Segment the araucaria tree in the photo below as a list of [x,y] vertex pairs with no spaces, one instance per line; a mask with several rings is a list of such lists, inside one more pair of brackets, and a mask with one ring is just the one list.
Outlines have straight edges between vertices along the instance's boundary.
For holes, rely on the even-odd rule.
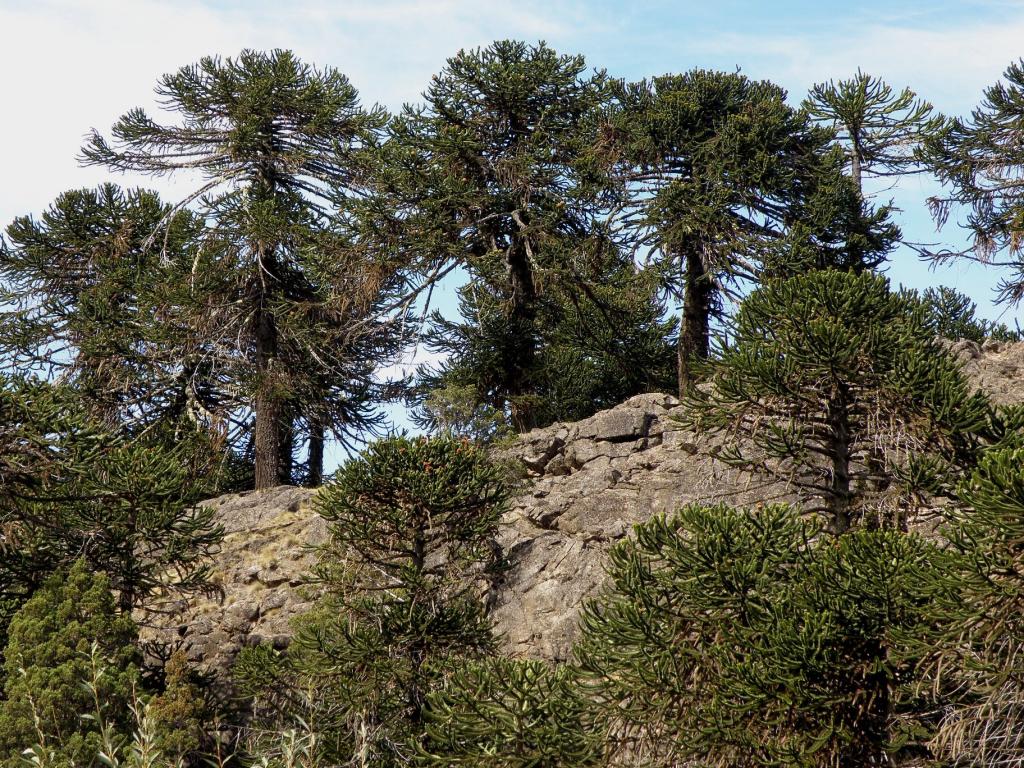
[[0,366],[8,373],[59,377],[63,383],[73,383],[94,416],[109,427],[135,429],[162,419],[173,424],[185,416],[191,406],[204,407],[202,381],[183,361],[166,352],[177,346],[172,323],[153,322],[154,317],[166,317],[160,286],[182,276],[172,271],[192,262],[187,251],[202,227],[193,215],[177,215],[161,235],[161,249],[147,247],[153,233],[171,209],[154,193],[141,190],[124,191],[109,183],[96,188],[65,192],[38,218],[20,217],[6,228],[6,241],[0,244]]
[[320,606],[304,620],[285,656],[276,656],[266,648],[249,651],[241,658],[236,674],[267,708],[258,712],[292,724],[298,716],[312,727],[327,758],[341,764],[399,766],[423,745],[427,696],[450,674],[459,660],[481,656],[493,649],[493,637],[478,591],[493,556],[492,545],[507,492],[501,473],[482,449],[463,439],[393,437],[371,444],[363,455],[346,463],[316,498],[315,508],[327,522],[331,536],[322,556],[327,593]]
[[765,256],[778,250],[778,241],[786,237],[814,255],[800,268],[838,265],[870,267],[880,262],[897,232],[885,222],[885,211],[869,212],[841,172],[841,161],[829,148],[830,132],[812,125],[805,114],[785,104],[785,91],[768,81],[753,81],[740,74],[695,70],[682,75],[667,75],[647,81],[616,85],[614,106],[607,120],[600,150],[626,189],[624,225],[642,247],[649,248],[668,292],[681,303],[682,315],[678,343],[678,377],[681,396],[697,381],[696,369],[708,358],[713,324],[724,316],[724,302],[739,298],[739,287],[759,278]]
[[613,258],[601,219],[603,185],[585,163],[592,141],[595,111],[603,100],[604,75],[587,73],[581,56],[562,56],[543,44],[532,46],[516,41],[499,41],[484,49],[460,52],[432,79],[422,107],[408,107],[393,121],[382,185],[388,192],[380,197],[382,220],[399,216],[401,227],[377,230],[391,232],[403,254],[425,268],[462,264],[472,279],[502,307],[508,330],[502,357],[501,381],[493,388],[506,400],[513,425],[519,430],[531,428],[538,420],[531,406],[539,347],[539,300],[549,285],[558,284],[563,291],[582,293],[581,285],[600,277],[589,265]]
[[904,526],[908,515],[928,510],[927,497],[975,460],[981,434],[987,430],[991,408],[983,394],[972,390],[957,361],[938,346],[921,305],[908,296],[891,292],[886,279],[867,273],[820,271],[782,281],[770,281],[745,300],[736,320],[735,339],[717,364],[709,388],[692,392],[684,420],[705,435],[724,435],[726,444],[708,448],[721,460],[790,484],[807,510],[825,514],[832,532],[840,533],[862,521],[885,526]]
[[190,445],[168,446],[165,441],[129,436],[113,431],[89,417],[88,407],[74,389],[42,383],[0,379],[0,518],[0,637],[2,641],[11,612],[19,606],[53,573],[81,558],[91,570],[105,571],[118,594],[117,605],[122,614],[151,608],[154,595],[197,591],[207,586],[209,555],[216,549],[223,531],[212,521],[212,511],[195,505],[196,499],[210,490],[192,476]]
[[[198,213],[208,224],[194,257],[196,267],[179,294],[178,304],[215,377],[232,383],[242,406],[254,414],[253,445],[257,489],[290,479],[290,433],[299,414],[312,413],[313,433],[323,425],[349,433],[374,424],[373,411],[364,405],[376,395],[371,377],[376,363],[388,359],[396,347],[392,326],[375,318],[378,303],[394,285],[395,270],[363,262],[345,224],[349,196],[357,190],[367,150],[374,145],[387,116],[379,109],[364,111],[350,82],[335,70],[315,70],[286,51],[244,52],[235,59],[208,58],[161,79],[157,92],[165,108],[182,116],[180,125],[159,125],[140,109],[131,110],[114,126],[112,143],[95,132],[82,153],[86,163],[156,175],[197,172],[203,181],[164,218],[166,228],[177,211],[198,202]],[[152,244],[159,248],[164,229],[152,233]],[[321,383],[334,378],[334,397]]]
[[[611,408],[637,393],[669,390],[675,385],[673,339],[674,321],[664,319],[664,307],[653,271],[639,271],[632,264],[619,262],[609,269],[607,265],[594,265],[592,285],[549,283],[535,304],[537,352],[530,378],[530,392],[517,397],[519,405],[529,407],[535,426],[583,419],[604,408]],[[422,366],[418,386],[425,404],[447,392],[462,391],[470,399],[465,405],[503,417],[508,403],[508,360],[520,343],[508,321],[504,301],[485,287],[472,282],[458,290],[461,322],[448,320],[435,312],[423,343],[431,351],[445,355],[436,367]],[[428,417],[422,420],[430,427],[439,426]]]
[[923,676],[920,645],[911,640],[931,623],[934,589],[946,567],[942,548],[915,535],[894,531],[855,530],[835,539],[801,518],[800,510],[782,505],[753,510],[695,505],[638,526],[633,537],[617,544],[610,553],[610,582],[604,593],[587,605],[582,616],[582,636],[576,651],[584,689],[596,704],[618,764],[660,766],[804,766],[808,768],[902,764],[930,757],[925,742],[935,723],[936,697]]
[[971,474],[958,488],[958,505],[947,533],[958,556],[958,569],[948,575],[946,599],[937,603],[941,641],[934,643],[932,657],[938,669],[952,679],[945,686],[953,692],[934,742],[938,755],[957,765],[1020,765],[1024,758],[1024,665],[1020,662],[1024,636],[1024,624],[1021,619],[1024,602],[1024,579],[1021,574],[1024,527],[1024,411],[1015,406],[1003,412],[1008,430],[998,445],[987,451]]
[[931,255],[938,260],[963,255],[983,263],[1003,268],[1009,274],[999,282],[999,300],[1017,304],[1024,296],[1024,259],[1021,254],[1022,233],[1024,229],[1024,190],[1020,182],[1024,159],[1024,148],[1016,138],[1024,123],[1024,62],[1014,62],[1005,71],[1004,80],[986,89],[983,101],[968,118],[954,118],[925,142],[920,151],[922,158],[949,191],[929,201],[936,219],[942,226],[952,212],[962,205],[968,212],[965,226],[973,237],[973,243],[965,254],[943,251]]
[[933,114],[933,107],[908,88],[897,93],[883,81],[859,70],[853,78],[837,82],[819,83],[813,86],[803,106],[812,119],[836,130],[836,137],[846,156],[849,175],[862,195],[864,178],[892,178],[925,170],[915,152],[927,137],[934,135],[943,126],[943,117]]

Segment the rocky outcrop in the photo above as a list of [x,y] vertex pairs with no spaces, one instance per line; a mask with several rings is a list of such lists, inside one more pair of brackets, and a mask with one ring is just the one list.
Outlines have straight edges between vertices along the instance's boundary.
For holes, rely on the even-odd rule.
[[162,605],[167,614],[143,618],[142,637],[168,647],[182,649],[191,663],[222,678],[241,647],[268,642],[281,649],[286,646],[291,633],[290,620],[307,610],[316,594],[306,580],[315,559],[315,547],[324,541],[327,530],[323,520],[311,510],[309,503],[314,490],[284,486],[265,491],[223,496],[203,504],[213,508],[217,520],[224,528],[224,537],[213,567],[210,593]]
[[[522,486],[505,514],[498,539],[507,569],[491,586],[488,601],[505,650],[514,655],[566,659],[575,638],[578,613],[584,600],[598,590],[604,579],[605,552],[637,523],[695,501],[719,501],[749,506],[785,499],[785,487],[766,484],[697,453],[697,437],[682,430],[672,417],[678,401],[666,394],[641,395],[583,421],[533,430],[497,454],[522,469]],[[282,647],[288,640],[290,619],[306,610],[313,595],[304,579],[315,558],[310,548],[325,540],[326,527],[309,507],[312,490],[284,487],[264,492],[222,497],[209,502],[227,531],[214,576],[219,595],[192,600],[177,619],[148,629],[149,635],[180,643],[192,661],[213,672],[223,672],[241,646],[266,641]],[[950,346],[975,382],[1003,404],[1023,401],[1024,344],[958,342]]]
[[525,492],[516,498],[507,513],[498,539],[509,565],[493,596],[493,616],[506,650],[514,655],[566,658],[575,639],[578,610],[585,599],[595,593],[604,579],[604,554],[610,545],[656,513],[672,511],[690,502],[721,501],[741,505],[754,505],[785,498],[785,488],[761,482],[696,453],[696,436],[682,430],[671,417],[679,402],[669,395],[639,395],[618,406],[575,424],[556,424],[524,435],[514,447],[505,451],[507,457],[518,459],[529,472]]

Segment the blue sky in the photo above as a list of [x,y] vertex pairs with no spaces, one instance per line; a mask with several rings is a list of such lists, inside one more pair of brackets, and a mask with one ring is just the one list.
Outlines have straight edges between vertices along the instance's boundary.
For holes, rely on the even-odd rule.
[[[485,45],[497,38],[542,39],[563,53],[584,53],[591,65],[630,79],[700,67],[742,71],[751,77],[771,79],[786,88],[795,104],[814,82],[848,77],[859,67],[901,88],[908,85],[948,114],[965,114],[978,102],[983,88],[997,80],[1008,63],[1024,55],[1024,1],[965,0],[834,3],[799,0],[764,2],[729,0],[623,2],[556,0],[371,0],[173,0],[0,0],[0,93],[5,115],[0,122],[0,227],[19,214],[39,212],[63,190],[98,183],[106,175],[98,169],[78,169],[74,156],[91,126],[107,131],[119,114],[136,105],[154,110],[152,90],[159,76],[208,54],[234,55],[242,48],[292,48],[302,59],[346,73],[368,101],[394,108],[416,99],[429,79],[457,49]],[[963,263],[933,272],[907,250],[894,254],[889,274],[893,281],[921,287],[939,283],[955,285],[976,300],[981,314],[1013,324],[1020,310],[991,306],[995,272]],[[914,177],[889,193],[903,210],[897,217],[908,240],[958,242],[955,222],[938,235],[924,208],[924,199],[937,190],[929,180]],[[189,181],[126,178],[121,183],[155,186],[170,200],[189,188]]]
[[[1024,1],[866,2],[861,3],[706,1],[582,2],[567,0],[375,0],[366,3],[349,0],[132,0],[0,0],[0,94],[8,117],[0,123],[0,166],[8,183],[0,186],[0,224],[20,214],[41,211],[61,190],[98,183],[104,172],[76,167],[75,155],[88,128],[107,129],[121,112],[139,104],[153,110],[152,89],[159,75],[211,53],[232,55],[242,48],[292,47],[303,59],[346,72],[366,99],[393,108],[416,99],[429,78],[458,48],[484,45],[499,37],[544,40],[563,52],[582,52],[592,65],[629,79],[698,67],[741,70],[752,77],[771,79],[787,88],[796,103],[815,81],[846,77],[860,67],[900,88],[907,84],[946,113],[963,114],[975,106],[983,87],[995,81],[1008,63],[1024,53]],[[991,290],[997,278],[992,271],[960,264],[933,273],[909,252],[895,254],[889,277],[907,284],[955,284],[973,297],[984,315],[1012,322],[1018,311],[991,307]],[[911,179],[892,194],[903,211],[898,218],[908,240],[957,242],[955,225],[937,235],[922,202],[936,188],[923,179]],[[127,179],[122,182],[156,186],[169,197],[188,187],[188,181]]]

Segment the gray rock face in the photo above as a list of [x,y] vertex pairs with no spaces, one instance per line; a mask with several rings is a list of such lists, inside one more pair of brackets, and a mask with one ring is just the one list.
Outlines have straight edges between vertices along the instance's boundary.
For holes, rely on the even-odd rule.
[[690,502],[719,501],[742,505],[754,505],[785,498],[784,487],[760,484],[727,466],[695,454],[696,436],[683,431],[671,417],[679,402],[666,394],[640,395],[576,424],[557,424],[525,434],[515,446],[503,452],[506,458],[547,456],[547,461],[522,461],[529,473],[525,492],[516,498],[507,513],[498,539],[510,567],[492,594],[493,617],[506,649],[511,655],[567,659],[576,636],[576,621],[583,602],[598,591],[604,579],[605,551],[638,524],[658,513],[669,513]]
[[[505,516],[497,539],[508,566],[487,597],[505,650],[512,655],[567,659],[576,636],[576,621],[583,602],[602,587],[607,548],[656,513],[669,513],[687,503],[720,501],[749,507],[786,499],[786,488],[765,483],[696,453],[701,437],[681,430],[671,415],[679,405],[671,395],[641,395],[575,424],[557,424],[522,435],[512,446],[497,451],[499,457],[520,464],[526,478]],[[215,581],[221,594],[191,601],[177,619],[147,630],[152,637],[180,640],[190,658],[204,668],[222,674],[243,645],[269,641],[280,647],[287,643],[290,619],[306,610],[314,596],[302,583],[315,558],[310,548],[324,541],[327,527],[308,507],[313,491],[283,486],[264,492],[222,497],[209,502],[228,533],[216,563]],[[1022,402],[1024,394],[1020,379],[1024,364],[1024,344],[952,345],[972,379],[999,403]]]
[[212,575],[213,594],[194,597],[185,604],[165,606],[172,611],[153,625],[142,627],[143,638],[180,646],[190,661],[202,669],[224,677],[239,650],[244,646],[268,641],[279,647],[284,647],[291,632],[291,619],[307,610],[315,595],[303,582],[315,560],[313,548],[324,541],[326,534],[325,522],[308,507],[314,492],[307,489],[283,486],[259,493],[254,492],[220,497],[204,503],[214,509],[218,522],[225,528],[225,536]]

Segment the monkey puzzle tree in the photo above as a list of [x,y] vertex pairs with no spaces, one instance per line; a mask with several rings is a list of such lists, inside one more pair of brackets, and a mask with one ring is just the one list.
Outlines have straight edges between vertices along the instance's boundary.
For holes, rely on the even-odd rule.
[[853,79],[814,84],[802,106],[814,121],[827,125],[836,131],[836,139],[846,155],[850,175],[858,191],[863,195],[863,178],[896,177],[925,170],[915,152],[925,139],[939,130],[944,122],[940,115],[933,115],[933,107],[908,88],[896,93],[886,82],[858,70]]
[[1024,62],[1014,62],[1006,69],[1003,80],[986,89],[981,103],[968,118],[952,118],[934,135],[927,137],[920,150],[920,156],[949,192],[930,198],[929,203],[938,224],[942,226],[955,208],[963,206],[967,211],[966,228],[974,240],[966,252],[937,252],[929,255],[938,260],[962,256],[1004,269],[1008,275],[1001,278],[998,287],[998,301],[1016,305],[1024,295],[1024,261],[1021,257],[1021,234],[1024,229],[1024,195],[1020,183],[1021,170],[1024,166],[1024,149],[1016,138],[1024,123]]
[[849,765],[882,765],[928,754],[925,744],[938,705],[919,667],[920,648],[908,640],[930,624],[933,586],[945,563],[941,548],[916,536],[894,531],[852,531],[838,538],[824,535],[795,509],[781,504],[753,510],[692,505],[669,517],[658,517],[637,527],[633,535],[610,550],[608,588],[584,608],[576,653],[583,689],[596,705],[614,753],[624,765],[797,766],[828,768]]
[[315,508],[327,522],[330,538],[322,554],[322,572],[327,592],[318,609],[304,618],[287,653],[279,656],[267,648],[252,649],[241,656],[236,673],[257,701],[257,714],[282,724],[302,718],[319,730],[321,747],[328,759],[340,763],[387,766],[404,764],[424,740],[426,696],[446,679],[457,661],[491,652],[494,639],[478,591],[478,581],[493,556],[492,545],[507,492],[501,471],[478,446],[450,436],[430,439],[401,436],[378,441],[343,466],[315,500]]
[[[668,75],[636,83],[616,83],[614,106],[604,127],[607,134],[599,148],[629,189],[626,226],[634,229],[642,245],[649,247],[667,288],[683,305],[678,348],[679,391],[683,395],[695,381],[695,367],[708,357],[713,321],[723,318],[723,301],[738,299],[737,285],[758,279],[762,263],[782,238],[790,238],[824,267],[849,262],[858,269],[878,265],[895,234],[885,222],[885,212],[868,212],[851,186],[841,177],[838,157],[829,151],[829,133],[810,124],[805,115],[785,104],[785,91],[766,81],[753,81],[740,74],[695,70],[682,75]],[[801,263],[800,269],[819,264]]]
[[935,666],[950,678],[945,686],[953,691],[934,744],[940,755],[958,765],[1016,765],[1024,759],[1024,667],[1019,659],[1024,642],[1024,623],[1021,619],[1024,602],[1024,581],[1022,577],[1024,518],[1024,410],[1015,405],[1002,412],[1005,431],[997,445],[986,451],[971,474],[957,488],[958,503],[946,532],[958,557],[958,569],[948,575],[945,599],[936,602],[940,633],[927,636]]
[[113,184],[63,193],[37,220],[27,216],[16,219],[6,230],[7,240],[0,247],[0,354],[8,373],[41,374],[74,383],[96,418],[113,428],[182,417],[188,401],[201,399],[204,388],[196,371],[187,371],[186,361],[176,360],[166,350],[177,347],[172,324],[154,320],[168,317],[159,295],[162,283],[180,278],[190,245],[202,227],[191,215],[177,216],[162,235],[162,253],[147,245],[154,231],[171,210],[154,193],[142,190],[123,191]]
[[[472,401],[503,420],[515,365],[510,363],[519,333],[535,333],[537,344],[529,401],[535,425],[582,419],[642,392],[664,391],[674,385],[673,321],[663,319],[664,307],[658,296],[658,285],[651,271],[639,271],[631,264],[618,263],[611,269],[597,270],[586,279],[593,284],[550,284],[536,302],[536,331],[512,328],[500,297],[474,281],[458,291],[461,321],[449,321],[436,312],[424,339],[427,349],[445,355],[435,367],[421,367],[419,386],[424,400],[453,387],[470,393]],[[435,427],[428,416],[423,422]]]
[[567,664],[550,664],[539,660],[495,658],[461,664],[446,686],[430,695],[427,704],[427,747],[416,764],[449,768],[486,765],[496,768],[586,768],[606,765],[604,735],[590,712],[591,706],[575,680],[575,670]]
[[902,526],[930,494],[948,485],[949,478],[974,464],[981,437],[989,427],[991,407],[983,393],[973,391],[956,360],[938,346],[922,306],[907,295],[891,293],[886,279],[870,274],[822,270],[784,280],[770,281],[746,298],[737,317],[734,340],[718,362],[708,389],[692,391],[683,420],[698,431],[726,436],[725,445],[706,444],[719,459],[791,484],[807,510],[825,514],[832,532],[843,532],[866,517],[874,524]]
[[[341,295],[327,278],[336,265],[346,274],[358,272],[345,262],[357,257],[347,238],[337,237],[326,247],[326,234],[341,221],[332,206],[345,208],[347,196],[357,185],[366,150],[375,143],[386,116],[378,107],[367,112],[359,104],[357,92],[343,75],[331,69],[320,71],[300,62],[287,50],[265,53],[245,50],[235,59],[206,58],[161,79],[156,91],[164,107],[182,116],[181,124],[159,125],[141,109],[130,110],[114,127],[112,144],[95,131],[81,154],[85,163],[157,175],[187,172],[202,174],[203,181],[167,214],[165,225],[177,211],[198,201],[200,216],[209,223],[196,258],[200,260],[187,302],[193,333],[211,343],[213,364],[224,368],[229,379],[239,383],[243,402],[254,414],[253,441],[258,489],[276,484],[288,462],[281,458],[296,402],[304,395],[299,384],[305,370],[343,376],[337,356],[344,358],[356,329],[376,326],[367,316],[380,293],[374,293],[360,308],[358,327],[350,314],[353,297]],[[372,287],[386,293],[386,284]]]
[[459,52],[431,81],[422,107],[407,107],[394,121],[380,183],[385,191],[378,199],[377,217],[394,225],[378,224],[375,229],[411,260],[425,267],[459,263],[502,304],[509,328],[503,357],[507,370],[503,387],[516,429],[527,429],[537,421],[530,407],[539,343],[539,301],[549,286],[557,283],[565,292],[589,276],[586,266],[595,258],[612,258],[601,221],[603,182],[584,165],[594,135],[592,117],[603,98],[605,77],[601,73],[586,75],[582,56],[562,56],[543,44],[532,46],[517,41],[499,41],[484,49]]
[[156,608],[151,599],[158,594],[193,592],[207,587],[209,557],[220,541],[221,529],[212,522],[212,510],[197,507],[195,502],[210,491],[201,479],[193,479],[188,444],[170,448],[167,441],[142,439],[115,432],[91,419],[77,391],[44,383],[0,380],[0,543],[0,638],[11,615],[52,573],[82,558],[93,571],[104,571],[118,594],[117,606],[125,615],[140,609],[146,614]]

